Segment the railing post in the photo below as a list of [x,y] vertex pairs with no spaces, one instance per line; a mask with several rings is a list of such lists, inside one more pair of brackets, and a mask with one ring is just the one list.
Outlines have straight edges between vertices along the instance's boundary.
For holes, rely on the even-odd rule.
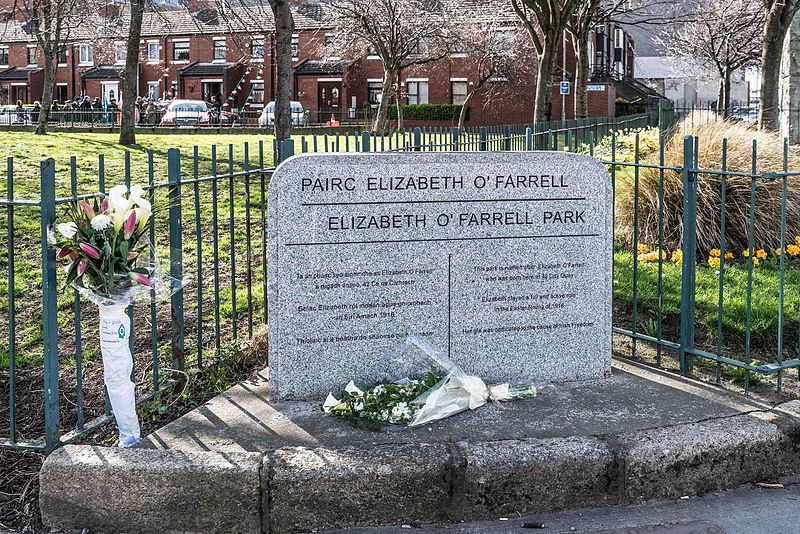
[[281,163],[290,157],[294,155],[294,139],[288,138],[282,141],[279,145],[279,157],[277,163]]
[[479,132],[479,151],[488,151],[488,142],[487,138],[488,138],[487,128],[485,126],[481,126]]
[[460,130],[456,126],[451,131],[451,141],[452,151],[459,151],[460,148],[459,143]]
[[364,131],[361,135],[361,148],[362,152],[370,152],[371,139],[371,135],[369,131]]
[[58,358],[57,283],[56,279],[57,267],[55,250],[50,246],[48,237],[54,226],[56,213],[55,198],[55,162],[51,157],[40,161],[41,214],[42,278],[42,318],[44,386],[45,445],[47,453],[57,448],[59,444],[59,431],[60,409],[59,401]]
[[681,305],[680,347],[679,356],[681,373],[691,373],[692,365],[692,356],[691,351],[694,347],[695,331],[695,285],[696,263],[696,234],[697,172],[694,166],[693,138],[685,135],[684,141],[683,172],[682,170],[684,196],[683,207],[683,227]]
[[422,151],[422,144],[421,127],[415,127],[413,131],[413,151]]
[[533,140],[533,133],[531,127],[527,126],[525,130],[525,151],[534,151]]
[[505,125],[503,129],[503,151],[511,151],[511,129],[510,125]]
[[[183,240],[182,231],[181,180],[180,150],[172,147],[168,152],[169,215],[170,274],[178,285],[183,276],[182,261]],[[182,373],[185,369],[184,324],[184,308],[182,287],[173,287],[173,294],[171,298],[171,322],[172,330],[171,339],[172,365],[175,372],[175,379],[180,383],[184,381],[185,377]]]

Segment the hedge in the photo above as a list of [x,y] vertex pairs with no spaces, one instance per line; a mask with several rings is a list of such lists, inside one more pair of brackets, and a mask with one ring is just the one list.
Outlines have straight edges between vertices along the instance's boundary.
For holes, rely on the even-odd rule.
[[[404,120],[427,121],[458,121],[462,106],[453,104],[419,104],[411,105],[403,105]],[[397,108],[395,104],[388,107],[388,116],[389,120],[397,120]]]

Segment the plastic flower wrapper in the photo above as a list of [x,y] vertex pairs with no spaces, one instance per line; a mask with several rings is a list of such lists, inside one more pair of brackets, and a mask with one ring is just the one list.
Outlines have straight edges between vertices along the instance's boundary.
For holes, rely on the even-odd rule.
[[100,342],[103,361],[105,383],[120,433],[120,445],[127,448],[140,440],[140,430],[135,408],[135,386],[130,377],[133,367],[133,361],[129,346],[130,320],[125,310],[139,298],[152,294],[158,299],[167,298],[180,289],[183,284],[165,273],[154,248],[147,238],[152,223],[153,209],[151,203],[142,197],[143,187],[116,186],[105,196],[99,193],[95,198],[70,204],[66,214],[67,221],[57,225],[57,231],[52,240],[57,250],[56,259],[64,263],[67,274],[66,286],[72,285],[83,297],[98,305],[100,320]]
[[384,424],[397,424],[416,426],[447,417],[466,410],[478,408],[491,400],[496,402],[535,396],[537,389],[531,384],[512,386],[507,383],[489,387],[479,377],[468,375],[458,366],[434,347],[427,339],[415,334],[410,334],[401,348],[395,350],[391,360],[396,371],[379,384],[365,391],[358,388],[352,380],[345,388],[345,394],[340,401],[330,393],[323,406],[324,412],[353,420],[368,422],[367,426],[380,426]]

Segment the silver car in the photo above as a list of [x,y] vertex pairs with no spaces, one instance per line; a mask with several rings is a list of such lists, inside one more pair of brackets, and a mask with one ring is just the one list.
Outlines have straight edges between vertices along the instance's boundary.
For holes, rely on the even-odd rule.
[[[291,101],[291,106],[292,126],[305,127],[309,125],[309,119],[308,114],[304,109],[301,103],[296,101]],[[271,100],[265,107],[259,119],[259,127],[268,127],[274,125],[275,106],[275,102]]]

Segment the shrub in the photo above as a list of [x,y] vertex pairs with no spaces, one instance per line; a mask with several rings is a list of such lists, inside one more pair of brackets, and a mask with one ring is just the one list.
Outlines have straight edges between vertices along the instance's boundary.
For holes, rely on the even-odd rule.
[[[404,120],[429,121],[458,121],[462,106],[453,104],[413,104],[413,105],[403,105]],[[395,104],[388,107],[388,120],[397,120],[397,108]]]
[[[650,160],[654,157],[658,161],[659,139],[659,130],[655,126],[645,128],[635,128],[616,131],[615,136],[610,134],[604,137],[594,146],[594,156],[601,160],[612,161],[612,141],[616,144],[614,155],[614,161],[630,163],[635,162],[635,146],[636,136],[639,135],[639,155],[640,161]],[[592,151],[588,144],[584,144],[579,147],[578,152],[588,154]]]
[[[728,140],[727,169],[732,172],[750,173],[752,169],[752,149],[754,139],[757,144],[757,169],[759,173],[783,171],[783,142],[777,133],[759,131],[744,122],[722,121],[698,124],[689,115],[674,131],[665,146],[665,166],[683,166],[683,132],[691,131],[698,139],[698,164],[701,169],[721,169],[723,138]],[[706,251],[719,246],[720,232],[722,178],[720,174],[699,174],[697,202],[697,251]],[[751,189],[751,177],[726,176],[726,250],[740,251],[748,248]],[[780,242],[782,180],[761,179],[757,180],[756,190],[754,248],[775,248]],[[683,185],[681,171],[664,170],[664,249],[680,249],[683,239]],[[639,179],[639,242],[654,243],[658,241],[659,189],[659,169],[641,168]],[[616,231],[618,240],[630,247],[633,243],[634,185],[633,170],[629,168],[624,175],[618,174]],[[800,180],[790,176],[787,189],[787,243],[800,233]],[[800,157],[795,149],[789,151],[789,169],[797,169],[800,165]],[[658,152],[647,157],[647,163],[658,163]]]

